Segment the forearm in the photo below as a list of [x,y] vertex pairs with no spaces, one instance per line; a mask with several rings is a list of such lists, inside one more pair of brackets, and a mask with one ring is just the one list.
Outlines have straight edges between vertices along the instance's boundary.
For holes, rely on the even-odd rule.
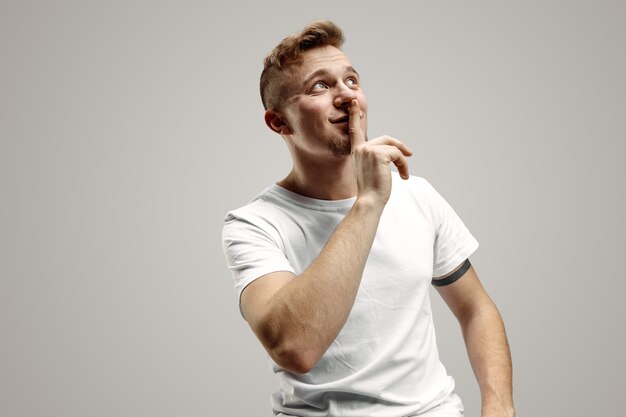
[[369,254],[384,205],[373,203],[364,199],[357,199],[352,209],[337,227],[319,255],[305,271],[280,289],[272,298],[267,315],[272,318],[268,323],[269,329],[275,329],[275,334],[271,336],[277,349],[276,356],[291,355],[296,352],[305,369],[313,366],[340,332],[352,308],[360,283],[366,260]]
[[503,323],[501,318],[493,302],[489,302],[465,319],[461,321],[461,325],[471,365],[480,388],[482,403],[482,417],[509,417],[515,415],[512,396],[512,368],[510,351]]

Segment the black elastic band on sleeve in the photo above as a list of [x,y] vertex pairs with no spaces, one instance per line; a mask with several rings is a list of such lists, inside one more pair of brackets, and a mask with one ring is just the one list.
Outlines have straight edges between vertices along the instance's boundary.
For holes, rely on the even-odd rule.
[[433,279],[431,282],[432,285],[437,286],[444,286],[449,285],[453,283],[462,277],[471,265],[469,259],[466,259],[462,266],[452,274],[445,278],[441,279]]

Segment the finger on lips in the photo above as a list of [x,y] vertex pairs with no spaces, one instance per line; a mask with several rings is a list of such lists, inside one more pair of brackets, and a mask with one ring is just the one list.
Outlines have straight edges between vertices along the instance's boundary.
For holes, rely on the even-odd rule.
[[[397,168],[401,177],[408,180],[410,174],[406,157],[413,154],[409,147],[401,141],[389,136],[385,135],[370,141],[368,145],[380,145],[388,147],[389,162],[393,162]],[[353,150],[358,146],[365,144],[364,136],[361,127],[361,118],[359,102],[355,99],[351,101],[349,109],[349,131],[351,146]]]
[[358,101],[355,99],[351,101],[349,112],[349,131],[351,144],[352,148],[365,143],[365,142],[361,128],[361,124],[360,107]]

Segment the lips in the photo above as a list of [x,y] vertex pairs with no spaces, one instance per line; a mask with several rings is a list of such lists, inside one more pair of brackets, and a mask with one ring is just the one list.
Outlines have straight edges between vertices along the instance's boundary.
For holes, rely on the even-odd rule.
[[341,116],[340,116],[330,120],[332,124],[347,123],[349,119],[349,116],[347,115],[343,115]]

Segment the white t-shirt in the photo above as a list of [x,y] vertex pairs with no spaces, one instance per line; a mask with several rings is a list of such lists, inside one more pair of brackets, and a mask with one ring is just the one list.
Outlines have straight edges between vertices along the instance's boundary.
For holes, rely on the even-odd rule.
[[[382,215],[373,245],[365,267],[354,305],[344,327],[312,371],[305,374],[292,373],[270,361],[280,383],[280,390],[271,397],[275,414],[291,416],[399,417],[423,412],[435,406],[454,389],[454,381],[447,373],[438,356],[429,295],[432,278],[447,274],[469,257],[478,247],[478,243],[451,207],[425,179],[413,176],[405,181],[393,172],[392,193]],[[290,271],[297,275],[304,271],[319,254],[335,228],[352,207],[355,198],[334,201],[311,199],[273,184],[247,205],[227,214],[223,231],[223,246],[228,266],[232,272],[238,294],[253,280],[271,272]]]

